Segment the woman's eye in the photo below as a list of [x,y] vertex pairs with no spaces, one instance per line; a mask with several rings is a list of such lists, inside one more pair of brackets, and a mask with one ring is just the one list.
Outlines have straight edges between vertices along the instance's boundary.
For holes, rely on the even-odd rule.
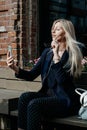
[[55,30],[60,31],[60,29],[58,28]]

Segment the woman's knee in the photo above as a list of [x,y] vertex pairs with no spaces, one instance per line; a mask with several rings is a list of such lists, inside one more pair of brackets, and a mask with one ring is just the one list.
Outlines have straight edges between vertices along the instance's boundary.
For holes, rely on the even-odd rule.
[[33,99],[29,102],[28,106],[28,110],[30,109],[34,110],[32,109],[36,110],[34,109],[39,108],[41,107],[39,100],[40,99]]
[[22,104],[25,103],[23,104],[30,102],[34,97],[35,93],[33,92],[25,92],[24,94],[23,92],[19,98],[19,104],[22,103]]
[[19,102],[24,102],[25,101],[27,97],[27,93],[22,93],[20,97],[19,98]]
[[19,98],[18,104],[22,104],[23,106],[23,104],[27,105],[32,99],[33,97],[31,96],[33,96],[32,92],[25,92],[24,94],[23,92]]

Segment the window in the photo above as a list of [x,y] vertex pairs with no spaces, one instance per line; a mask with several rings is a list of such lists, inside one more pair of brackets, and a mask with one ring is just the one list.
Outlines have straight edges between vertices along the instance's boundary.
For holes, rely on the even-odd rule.
[[75,27],[77,39],[78,40],[81,42],[85,42],[83,43],[87,44],[87,37],[86,39],[87,35],[87,0],[81,0],[83,1],[79,0],[49,0],[49,24],[50,22],[49,26],[51,27],[54,20],[60,18],[64,18],[68,19],[72,21]]

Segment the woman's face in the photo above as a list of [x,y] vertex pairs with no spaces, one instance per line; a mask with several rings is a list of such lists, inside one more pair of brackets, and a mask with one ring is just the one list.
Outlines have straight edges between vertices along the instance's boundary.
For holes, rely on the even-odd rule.
[[61,23],[59,22],[58,22],[53,26],[52,30],[51,34],[52,32],[52,40],[57,41],[58,41],[58,42],[63,40],[64,38],[65,31],[64,30],[62,27]]

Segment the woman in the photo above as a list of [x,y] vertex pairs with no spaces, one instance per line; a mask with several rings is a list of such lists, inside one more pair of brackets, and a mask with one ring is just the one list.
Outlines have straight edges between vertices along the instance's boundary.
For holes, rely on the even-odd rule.
[[32,70],[28,71],[24,70],[19,67],[15,66],[14,60],[12,56],[9,56],[9,51],[7,54],[7,64],[10,68],[14,70],[15,72],[16,77],[30,81],[34,80],[35,78],[41,74],[42,86],[41,90],[37,92],[27,92],[22,94],[19,99],[18,106],[18,130],[41,130],[41,119],[44,117],[63,117],[71,115],[77,114],[80,107],[79,98],[79,97],[75,92],[75,86],[73,82],[73,79],[79,76],[80,76],[82,70],[82,66],[81,62],[86,51],[85,52],[85,47],[80,43],[76,41],[75,33],[74,28],[72,22],[64,19],[59,19],[55,21],[54,21],[51,32],[52,33],[52,37],[51,48],[46,48],[42,54],[39,60]]

